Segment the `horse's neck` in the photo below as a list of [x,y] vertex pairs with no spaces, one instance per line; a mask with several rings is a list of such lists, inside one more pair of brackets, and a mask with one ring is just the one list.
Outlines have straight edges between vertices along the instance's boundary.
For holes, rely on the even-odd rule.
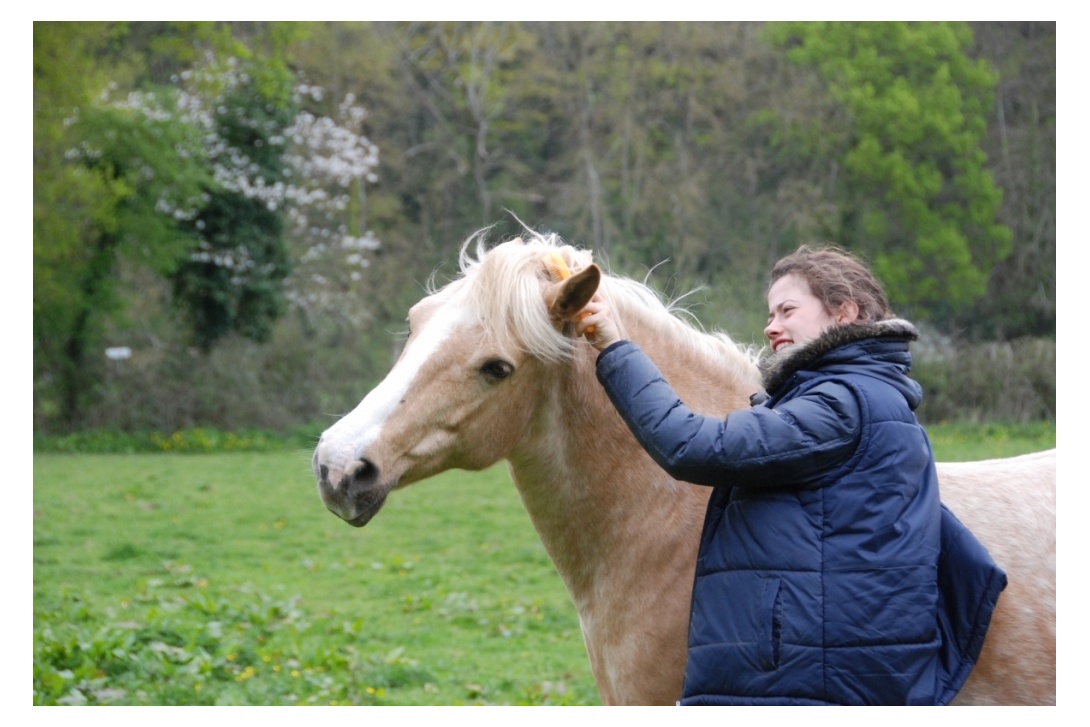
[[[631,594],[631,589],[603,589],[603,585],[618,578],[655,580],[654,570],[679,571],[690,579],[697,533],[702,522],[708,489],[673,481],[648,456],[632,436],[595,378],[596,353],[587,345],[571,364],[548,372],[533,432],[509,460],[520,494],[549,553],[584,617],[605,591]],[[706,414],[721,414],[744,405],[757,384],[751,369],[670,338],[669,331],[649,330],[639,321],[627,322],[628,334],[647,351],[682,398],[691,408]]]
[[685,404],[698,413],[706,415],[725,416],[728,412],[748,407],[750,396],[760,389],[760,378],[755,363],[735,345],[709,335],[702,335],[706,345],[695,345],[684,337],[679,329],[630,314],[625,323],[628,334],[652,359]]

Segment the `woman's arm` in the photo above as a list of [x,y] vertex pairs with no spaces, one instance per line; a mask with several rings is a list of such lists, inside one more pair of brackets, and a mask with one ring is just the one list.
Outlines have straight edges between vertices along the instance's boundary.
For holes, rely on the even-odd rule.
[[598,357],[597,374],[609,397],[638,441],[659,465],[674,478],[698,484],[781,487],[802,487],[816,485],[827,472],[853,454],[858,440],[861,423],[859,405],[852,391],[842,384],[825,383],[773,410],[762,406],[734,412],[725,418],[701,416],[684,404],[643,351],[631,341],[619,341],[611,345]]

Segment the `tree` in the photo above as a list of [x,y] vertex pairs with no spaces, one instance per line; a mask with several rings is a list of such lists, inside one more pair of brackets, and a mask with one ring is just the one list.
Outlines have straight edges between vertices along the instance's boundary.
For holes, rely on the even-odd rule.
[[564,69],[560,116],[567,121],[559,138],[568,152],[571,174],[559,188],[551,211],[558,216],[578,220],[598,251],[609,251],[612,260],[638,268],[671,259],[671,269],[684,275],[708,278],[728,268],[734,246],[723,245],[724,220],[732,220],[728,208],[735,182],[724,172],[731,167],[733,120],[741,118],[737,102],[743,88],[737,60],[746,44],[744,24],[702,23],[690,24],[562,23],[548,26],[546,47],[559,50]]
[[198,242],[196,251],[171,274],[175,300],[184,310],[195,345],[207,353],[218,340],[233,331],[258,341],[267,340],[273,323],[286,308],[281,284],[291,269],[284,233],[285,185],[289,181],[284,153],[289,141],[286,133],[295,116],[291,76],[256,63],[232,64],[218,80],[224,88],[216,97],[196,107],[202,111],[192,115],[204,119],[212,141],[208,153],[216,181],[205,190],[205,202],[185,227]]
[[[229,332],[259,341],[268,339],[274,322],[286,310],[285,281],[292,267],[287,233],[307,239],[318,225],[339,244],[341,256],[366,265],[360,253],[377,247],[377,240],[349,220],[333,225],[338,210],[347,207],[348,196],[332,187],[351,187],[361,196],[363,180],[373,181],[378,150],[361,136],[322,117],[299,113],[301,97],[282,51],[263,59],[216,26],[182,24],[164,45],[157,34],[139,34],[156,41],[153,66],[161,76],[171,69],[167,84],[143,83],[143,90],[129,90],[141,74],[125,72],[126,64],[140,68],[140,53],[120,54],[112,39],[126,35],[126,25],[38,24],[35,28],[35,389],[41,413],[73,424],[102,372],[97,357],[89,357],[104,324],[121,312],[117,290],[119,262],[130,261],[172,282],[174,300],[184,315],[193,344],[206,353]],[[275,44],[296,35],[273,27],[260,36]],[[70,81],[72,65],[87,68],[85,83]],[[343,112],[358,124],[363,110],[348,104]],[[199,60],[195,67],[185,68],[191,56]]]
[[[128,106],[103,103],[100,93],[111,64],[106,59],[113,39],[125,29],[75,23],[35,23],[35,107],[34,310],[36,387],[63,420],[74,423],[82,401],[95,381],[94,367],[88,357],[103,317],[116,311],[114,267],[119,255],[139,260],[163,273],[188,251],[191,241],[178,223],[198,202],[201,189],[209,180],[196,130],[174,119],[148,115]],[[70,72],[75,66],[85,70],[85,75]]]
[[[354,394],[389,365],[392,332],[433,272],[440,282],[453,267],[459,243],[484,224],[496,240],[523,232],[507,209],[529,224],[595,250],[614,271],[639,277],[661,262],[651,281],[675,292],[704,287],[692,301],[704,323],[755,341],[761,335],[763,280],[772,262],[804,240],[825,239],[851,247],[874,261],[901,313],[944,323],[970,337],[1051,334],[1055,325],[1055,23],[988,23],[962,24],[562,23],[153,23],[35,23],[34,228],[35,425],[124,380],[92,414],[105,422],[136,387],[167,391],[151,383],[169,360],[184,361],[165,373],[181,390],[221,387],[216,371],[241,371],[230,357],[280,360],[279,376],[321,381],[321,406],[306,386],[292,387],[301,418],[323,408],[335,388]],[[106,368],[101,348],[132,343],[135,357],[121,368]],[[194,399],[177,425],[216,415]],[[330,353],[317,358],[297,354],[319,347]],[[269,365],[251,380],[264,387]]]
[[[356,326],[374,314],[374,296],[368,296],[364,281],[365,272],[371,267],[373,253],[381,248],[380,242],[367,226],[366,185],[377,182],[378,149],[361,131],[368,112],[356,103],[355,95],[349,93],[340,102],[335,113],[329,116],[304,111],[297,116],[287,134],[292,144],[286,159],[293,172],[290,192],[289,229],[295,272],[287,281],[286,294],[291,305],[302,313],[312,327],[322,321],[339,325],[344,321]],[[326,93],[320,86],[301,83],[296,90],[302,99],[320,103]]]
[[525,91],[512,81],[525,67],[526,53],[532,49],[534,38],[517,23],[457,23],[408,25],[401,60],[403,69],[415,92],[420,93],[430,120],[432,140],[445,164],[453,164],[458,175],[472,183],[460,185],[474,193],[480,224],[491,224],[499,210],[496,198],[516,191],[508,184],[517,177],[524,160],[510,153],[512,132],[528,131],[525,127],[516,126],[521,110],[519,102]]
[[1014,238],[1013,253],[998,264],[989,280],[988,294],[959,318],[980,337],[1004,339],[1026,336],[1055,336],[1056,321],[1056,22],[974,22],[975,54],[989,61],[1000,73],[992,121],[985,145],[996,180],[1004,191],[1001,219],[1012,231]]
[[[837,175],[838,216],[825,220],[827,237],[865,253],[897,302],[940,320],[984,295],[990,270],[1011,251],[1011,231],[996,220],[1002,196],[987,168],[982,145],[997,78],[988,63],[967,56],[973,33],[961,23],[772,23],[768,37],[795,62],[813,68],[838,110],[829,116],[842,124],[821,126],[819,133],[830,137],[821,148],[783,150],[789,154],[823,153],[830,172]],[[795,132],[794,139],[812,138],[807,133]],[[799,120],[797,124],[813,126],[814,120]]]

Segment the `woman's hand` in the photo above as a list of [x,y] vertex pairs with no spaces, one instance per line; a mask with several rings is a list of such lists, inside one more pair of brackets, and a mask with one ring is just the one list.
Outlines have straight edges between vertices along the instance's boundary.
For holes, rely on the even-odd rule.
[[[578,315],[575,323],[577,335],[586,337],[589,342],[600,352],[613,343],[626,338],[623,328],[614,317],[611,309],[596,295],[584,308]],[[593,332],[587,331],[593,327]]]

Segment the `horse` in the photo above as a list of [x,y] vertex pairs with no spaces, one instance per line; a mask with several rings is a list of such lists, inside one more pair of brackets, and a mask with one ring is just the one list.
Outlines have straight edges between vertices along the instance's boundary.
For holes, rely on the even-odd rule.
[[[449,469],[480,470],[504,459],[522,501],[577,610],[589,662],[603,705],[673,705],[679,700],[686,657],[689,610],[697,550],[709,489],[670,479],[636,443],[595,378],[596,350],[574,335],[572,318],[596,292],[607,301],[629,336],[649,354],[685,403],[701,414],[722,416],[750,405],[750,395],[760,389],[756,348],[735,342],[725,333],[709,333],[642,282],[602,272],[589,254],[547,234],[531,233],[490,247],[481,232],[464,241],[459,254],[460,275],[441,288],[432,284],[408,313],[409,335],[390,373],[356,407],[322,434],[311,459],[320,498],[329,510],[353,526],[363,527],[379,512],[390,492]],[[1047,452],[991,461],[938,464],[942,500],[977,536],[1008,575],[1009,584],[999,600],[977,664],[954,702],[962,704],[1047,704],[1055,702],[1055,449]],[[548,261],[558,255],[573,274],[564,279]]]

